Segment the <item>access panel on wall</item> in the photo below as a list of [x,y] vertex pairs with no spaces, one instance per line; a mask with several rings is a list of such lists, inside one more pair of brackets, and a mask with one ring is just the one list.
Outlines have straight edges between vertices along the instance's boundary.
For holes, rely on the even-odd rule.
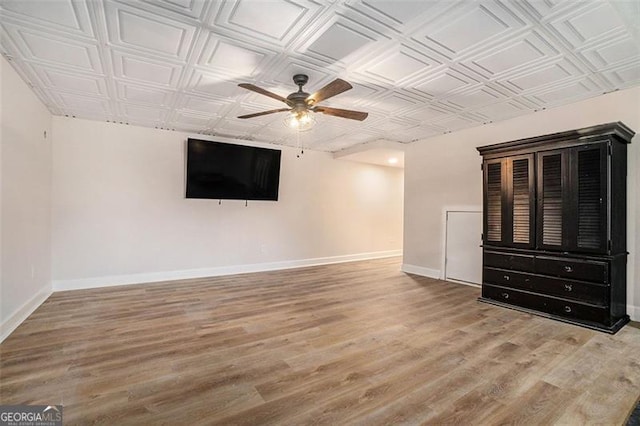
[[484,182],[483,245],[483,280],[482,301],[524,310],[604,331],[615,332],[629,320],[626,314],[626,189],[627,146],[635,133],[621,123],[611,123],[587,128],[477,148],[483,157]]

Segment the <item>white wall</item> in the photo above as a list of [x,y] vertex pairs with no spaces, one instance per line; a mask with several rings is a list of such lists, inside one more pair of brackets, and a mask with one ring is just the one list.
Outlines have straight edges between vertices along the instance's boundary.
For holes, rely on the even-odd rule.
[[[51,203],[51,115],[4,58],[0,58],[1,100],[2,109],[0,115],[1,140],[0,147],[0,242],[0,342],[51,293],[50,209]],[[46,130],[47,138],[43,137]]]
[[[482,205],[482,186],[481,159],[475,147],[621,120],[634,131],[640,132],[640,87],[612,93],[573,104],[543,111],[533,114],[432,138],[409,145],[405,155],[405,195],[404,262],[407,268],[439,276],[442,256],[443,224],[442,211],[452,205]],[[640,137],[635,136],[629,148],[628,159],[628,231],[627,246],[630,253],[627,270],[629,314],[636,320],[640,320],[640,213],[638,209],[638,192],[640,188]]]
[[239,201],[185,199],[185,142],[189,134],[61,117],[54,117],[53,180],[53,269],[54,289],[66,289],[268,269],[395,253],[399,255],[402,243],[403,174],[401,170],[332,159],[331,154],[308,151],[299,160],[294,149],[282,147],[282,159],[279,201],[275,202]]

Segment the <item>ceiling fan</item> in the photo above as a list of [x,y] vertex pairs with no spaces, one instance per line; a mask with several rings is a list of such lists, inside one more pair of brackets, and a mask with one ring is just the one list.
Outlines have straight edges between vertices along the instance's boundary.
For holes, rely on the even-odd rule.
[[298,91],[292,93],[285,98],[272,92],[266,90],[252,84],[244,83],[238,85],[238,86],[272,98],[287,104],[288,108],[282,108],[239,116],[240,119],[246,119],[274,113],[289,111],[290,113],[285,120],[285,124],[293,128],[300,130],[306,130],[312,126],[314,121],[311,113],[321,113],[334,116],[361,121],[367,118],[369,113],[350,110],[320,106],[316,104],[322,101],[351,89],[352,85],[341,79],[336,79],[311,95],[303,91],[303,87],[308,81],[308,76],[303,74],[297,74],[292,77],[294,82],[298,87]]

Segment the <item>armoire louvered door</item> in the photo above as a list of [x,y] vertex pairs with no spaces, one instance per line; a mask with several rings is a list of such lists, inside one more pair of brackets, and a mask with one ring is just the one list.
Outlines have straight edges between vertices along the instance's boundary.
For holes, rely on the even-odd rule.
[[500,159],[489,160],[484,163],[486,189],[485,196],[484,237],[485,244],[505,245],[524,248],[533,247],[535,227],[533,223],[535,199],[534,184],[533,155],[524,155]]
[[485,179],[485,209],[486,213],[484,216],[484,241],[490,243],[499,245],[503,244],[503,222],[504,192],[503,160],[486,161],[484,165]]
[[606,253],[608,249],[607,216],[607,143],[603,143],[576,147],[571,150],[571,160],[573,164],[571,180],[575,182],[572,186],[575,192],[572,198],[572,211],[570,215],[578,219],[571,222],[569,240],[572,250],[582,252]]
[[568,177],[569,153],[565,150],[538,152],[537,159],[538,170],[537,174],[538,180],[538,221],[537,244],[538,248],[554,250],[562,250],[568,248],[568,240],[567,223],[569,219],[569,191]]
[[535,208],[535,199],[534,170],[533,165],[534,159],[533,155],[522,155],[511,157],[507,160],[507,164],[509,216],[511,222],[507,224],[510,231],[507,237],[513,247],[527,248],[534,246],[535,232],[534,222]]
[[607,197],[607,143],[586,145],[560,150],[539,152],[537,156],[538,170],[538,222],[537,245],[540,249],[583,252],[606,253],[608,240],[606,227],[607,219],[606,201]]
[[635,133],[622,123],[609,123],[592,127],[496,144],[477,148],[483,158],[484,182],[484,223],[482,301],[604,331],[614,333],[628,322],[626,290],[626,239],[627,149]]

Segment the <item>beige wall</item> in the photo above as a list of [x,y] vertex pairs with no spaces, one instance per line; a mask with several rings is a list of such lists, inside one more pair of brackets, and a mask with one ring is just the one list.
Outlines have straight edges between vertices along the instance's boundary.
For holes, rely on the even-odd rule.
[[282,147],[282,159],[279,201],[275,202],[237,201],[185,199],[185,142],[189,134],[61,117],[54,117],[53,182],[53,270],[54,290],[269,269],[387,254],[401,252],[402,240],[403,174],[401,170],[334,159],[327,153],[308,151],[298,160],[295,149]]
[[[605,95],[569,105],[538,112],[533,114],[424,140],[409,145],[405,155],[405,199],[404,258],[405,268],[422,271],[427,275],[440,276],[443,241],[443,211],[451,206],[481,206],[482,200],[481,172],[480,167],[481,159],[475,147],[485,145],[616,121],[622,121],[636,132],[640,132],[640,88],[634,88]],[[628,299],[632,317],[640,321],[640,212],[638,208],[638,192],[640,188],[640,137],[635,136],[629,149],[628,184],[628,250],[630,254],[628,261]]]
[[0,342],[51,293],[50,209],[51,205],[51,115],[4,58],[0,58],[1,89],[0,138],[0,295]]

